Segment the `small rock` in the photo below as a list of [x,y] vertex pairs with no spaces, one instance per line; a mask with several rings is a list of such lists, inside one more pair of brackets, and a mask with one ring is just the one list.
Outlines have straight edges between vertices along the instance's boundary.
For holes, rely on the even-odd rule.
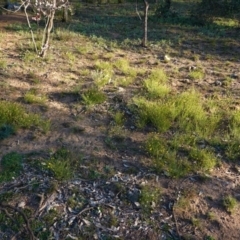
[[167,63],[172,59],[166,54],[165,56],[164,54],[164,62]]
[[18,205],[18,208],[25,208],[26,203],[23,201],[19,203],[18,203],[17,207]]
[[222,84],[222,82],[218,80],[217,81],[216,80],[214,84],[217,86],[221,86]]

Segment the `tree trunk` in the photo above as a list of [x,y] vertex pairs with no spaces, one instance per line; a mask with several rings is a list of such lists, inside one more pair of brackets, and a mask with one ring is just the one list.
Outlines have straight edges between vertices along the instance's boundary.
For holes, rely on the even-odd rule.
[[53,27],[53,22],[55,14],[55,10],[52,10],[52,11],[48,18],[46,26],[44,30],[45,31],[42,45],[40,54],[38,55],[41,57],[45,57],[47,51],[49,47],[50,34]]
[[149,4],[147,0],[143,0],[144,2],[145,7],[144,10],[144,34],[142,42],[142,46],[145,47],[147,46],[147,40],[148,24],[148,12]]
[[67,6],[63,8],[63,17],[62,21],[64,22],[68,22],[69,21],[68,8]]

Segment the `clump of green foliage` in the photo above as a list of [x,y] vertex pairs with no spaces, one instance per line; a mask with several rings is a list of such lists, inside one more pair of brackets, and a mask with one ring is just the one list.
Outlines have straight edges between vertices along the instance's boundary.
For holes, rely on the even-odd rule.
[[214,152],[210,149],[201,149],[197,144],[197,139],[194,140],[192,136],[186,135],[183,137],[179,135],[172,139],[167,140],[159,135],[150,135],[146,142],[145,146],[146,150],[153,159],[154,165],[156,170],[164,173],[169,176],[177,178],[184,176],[192,172],[199,171],[206,172],[212,169],[216,166],[217,162]]
[[167,95],[170,91],[171,90],[169,86],[165,83],[167,83],[167,76],[164,71],[160,69],[155,69],[157,70],[153,70],[150,75],[144,82],[144,86],[148,93],[148,97],[153,98],[163,97]]
[[31,126],[35,126],[39,127],[44,131],[48,131],[50,126],[50,122],[45,120],[41,119],[39,115],[30,113],[27,113],[25,109],[19,104],[17,103],[13,103],[5,101],[0,101],[0,126],[8,125],[14,127],[12,128],[16,130],[20,128],[30,128]]
[[230,195],[227,195],[227,196],[223,198],[223,205],[228,212],[232,214],[237,210],[238,204],[237,199]]
[[130,67],[129,62],[127,59],[120,59],[118,60],[114,63],[114,66],[121,72],[127,76],[134,77],[132,78],[136,77],[137,73],[137,72],[134,68]]
[[22,163],[23,159],[22,155],[19,154],[15,152],[11,152],[3,156],[1,162],[0,182],[4,181],[8,181],[11,180],[16,177],[19,176],[22,170]]
[[156,127],[159,132],[164,132],[168,130],[170,128],[174,121],[175,117],[175,108],[171,101],[166,101],[166,99],[162,99],[156,102],[147,100],[144,98],[136,98],[135,97],[134,102],[138,108],[138,117],[137,124],[141,129],[149,123]]
[[89,89],[85,92],[82,94],[83,103],[85,103],[87,105],[93,105],[103,103],[106,99],[106,95],[101,91],[96,88],[91,88]]
[[31,90],[27,92],[26,93],[24,96],[24,101],[27,103],[31,104],[35,103],[39,104],[43,104],[45,103],[47,99],[46,96],[42,95],[37,95],[37,93],[35,89]]
[[73,170],[73,166],[71,166],[72,161],[70,152],[66,149],[63,148],[55,152],[51,158],[49,159],[48,160],[46,164],[47,169],[52,173],[57,180],[66,180],[70,179],[73,175],[74,171]]
[[117,111],[113,117],[114,121],[114,123],[118,126],[123,126],[123,125],[125,121],[124,113],[120,111]]
[[198,70],[195,70],[189,73],[189,78],[195,80],[199,80],[203,79],[205,74],[204,73],[201,69],[196,69]]
[[140,203],[140,204],[142,208],[145,213],[150,213],[151,211],[158,202],[159,204],[161,194],[161,190],[157,187],[146,185],[141,188],[140,199],[139,197]]

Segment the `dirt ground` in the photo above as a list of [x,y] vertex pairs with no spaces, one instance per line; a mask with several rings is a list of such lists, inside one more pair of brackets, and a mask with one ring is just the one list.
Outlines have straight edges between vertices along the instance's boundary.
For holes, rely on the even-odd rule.
[[[27,154],[35,152],[44,157],[46,149],[54,151],[62,146],[76,152],[83,153],[85,161],[94,159],[99,169],[103,169],[106,165],[113,166],[115,172],[120,172],[126,175],[130,172],[148,174],[149,157],[141,149],[142,141],[147,138],[144,131],[131,130],[131,121],[126,132],[126,138],[119,144],[118,140],[111,142],[112,148],[106,147],[106,130],[111,124],[111,117],[108,111],[110,105],[114,108],[119,108],[127,112],[125,103],[132,95],[119,87],[117,92],[107,92],[110,103],[105,103],[100,106],[94,107],[90,112],[82,106],[76,106],[77,97],[63,93],[65,87],[63,70],[59,71],[54,64],[50,64],[48,70],[38,69],[41,82],[41,91],[49,96],[48,107],[46,111],[41,107],[33,105],[25,105],[29,110],[41,114],[52,122],[51,132],[44,134],[37,130],[21,130],[15,135],[0,142],[0,157],[12,151]],[[146,177],[150,183],[157,184],[162,192],[161,206],[157,209],[159,214],[155,221],[162,221],[170,226],[168,231],[173,233],[172,238],[168,238],[163,234],[148,236],[139,236],[139,239],[201,239],[236,240],[240,239],[240,213],[239,209],[232,214],[228,213],[223,207],[222,200],[225,195],[232,195],[240,202],[240,169],[238,165],[224,163],[212,171],[210,175],[203,176],[196,174],[180,180],[170,179],[164,174],[150,178]],[[5,28],[10,24],[17,23],[26,23],[25,18],[22,14],[5,14],[0,16],[0,31],[6,33],[7,39],[1,40],[1,50],[7,58],[9,66],[13,66],[14,72],[0,72],[0,81],[11,87],[5,87],[1,83],[1,99],[22,102],[22,94],[30,89],[33,84],[22,67],[21,59],[13,47],[20,37]],[[215,88],[224,93],[224,89],[216,84],[216,76],[210,73],[213,69],[220,68],[222,73],[235,74],[239,77],[240,62],[239,58],[225,69],[221,68],[222,56],[215,59],[201,62],[209,74],[207,80],[197,87],[203,91],[206,89]],[[173,65],[182,68],[184,73],[192,62],[183,58],[176,60],[172,66],[161,63],[169,73]],[[172,86],[175,90],[189,88],[189,82],[171,79]],[[142,53],[132,52],[124,52],[127,58],[136,62],[143,57]],[[145,57],[149,59],[149,65],[155,64],[157,52],[145,52]],[[238,77],[232,86],[232,90],[238,99],[239,95],[240,78]],[[32,195],[22,196],[12,204],[17,204],[25,198],[25,202],[31,206]],[[181,195],[191,201],[178,207],[177,200]],[[123,231],[122,239],[134,239],[134,234],[130,229],[130,233]],[[240,54],[240,44],[233,46],[233,51]],[[79,77],[73,72],[69,71],[72,80]],[[85,64],[84,60],[78,63],[78,68]],[[195,45],[196,51],[201,51],[201,46]],[[188,46],[183,43],[183,53]],[[139,233],[143,230],[137,229],[135,235]],[[78,129],[79,133],[75,133],[72,129]],[[138,210],[133,208],[136,215]],[[54,239],[64,239],[60,237]]]

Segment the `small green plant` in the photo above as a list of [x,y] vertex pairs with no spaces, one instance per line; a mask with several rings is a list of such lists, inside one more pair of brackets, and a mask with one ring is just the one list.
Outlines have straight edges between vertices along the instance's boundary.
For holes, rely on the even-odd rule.
[[164,84],[165,85],[159,84],[159,82],[158,81],[150,80],[149,79],[144,81],[144,86],[148,92],[148,97],[154,99],[154,98],[163,97],[167,95],[171,90],[169,86]]
[[103,103],[106,99],[106,95],[102,92],[96,88],[91,88],[86,91],[86,92],[82,94],[83,103],[85,103],[87,105],[93,105]]
[[7,66],[7,62],[6,61],[2,59],[1,61],[0,59],[0,69],[5,69]]
[[164,99],[160,101],[156,102],[152,101],[149,101],[143,98],[135,98],[134,101],[138,108],[138,117],[137,124],[140,128],[144,127],[148,123],[152,124],[155,128],[156,127],[159,132],[164,132],[168,130],[171,126],[172,125],[175,118],[175,108],[171,101],[168,101]]
[[137,73],[137,72],[133,67],[132,69],[129,65],[129,61],[126,59],[120,59],[118,60],[114,63],[114,65],[115,67],[124,74],[128,76],[135,77],[136,77]]
[[210,151],[206,149],[202,149],[194,148],[189,151],[189,157],[191,161],[192,161],[196,168],[196,170],[198,170],[207,171],[212,169],[216,166],[217,162],[215,155]]
[[91,72],[91,76],[95,84],[98,88],[102,88],[103,87],[107,84],[111,82],[112,78],[112,72],[111,72],[104,70],[96,70]]
[[194,217],[192,218],[191,219],[192,225],[196,228],[197,228],[201,227],[201,223],[200,219]]
[[74,64],[75,60],[76,62],[76,57],[72,52],[66,51],[68,52],[64,53],[64,56],[69,63]]
[[17,177],[20,173],[22,169],[22,162],[23,158],[22,155],[19,154],[15,152],[12,152],[5,155],[4,155],[1,161],[1,167],[0,182],[12,180],[12,178]]
[[114,78],[113,82],[115,87],[119,86],[124,87],[126,87],[130,85],[134,80],[134,78],[130,76],[118,76]]
[[35,62],[39,59],[38,58],[35,52],[27,50],[27,52],[26,50],[23,56],[23,58],[24,62],[28,63]]
[[64,149],[60,149],[55,153],[53,155],[50,159],[48,159],[46,166],[48,170],[50,170],[51,174],[52,172],[54,176],[57,180],[69,180],[73,175],[73,170],[71,164],[70,152],[68,150]]
[[110,72],[114,71],[113,70],[113,68],[112,63],[106,61],[102,61],[98,60],[95,62],[95,66],[96,70],[100,70]]
[[223,198],[223,205],[228,212],[232,214],[235,212],[238,206],[238,202],[237,202],[236,198],[232,197],[234,196],[228,195],[227,196]]
[[148,91],[148,95],[150,98],[154,98],[163,97],[169,93],[171,89],[170,88],[166,83],[168,79],[167,80],[167,76],[163,70],[159,69],[156,69],[152,71],[150,75],[144,82],[144,86],[147,91]]
[[124,123],[125,122],[124,113],[120,111],[117,111],[113,117],[115,124],[119,126],[122,126]]
[[177,122],[178,127],[182,130],[186,132],[197,132],[200,136],[211,135],[216,129],[221,118],[221,115],[216,112],[212,115],[208,113],[204,106],[204,100],[198,92],[194,90],[187,91],[182,93],[175,98],[175,107]]
[[210,211],[210,212],[207,213],[207,218],[212,221],[215,220],[216,216],[215,217],[215,213]]
[[42,95],[38,95],[35,89],[33,89],[31,90],[26,93],[25,93],[24,97],[24,101],[27,103],[31,104],[35,103],[39,104],[43,104],[45,103],[47,99],[46,96]]
[[163,71],[165,70],[159,69],[154,69],[153,71],[152,69],[150,76],[149,75],[148,80],[159,83],[160,84],[166,84],[168,80],[168,78],[165,72]]
[[199,80],[203,79],[205,75],[203,71],[200,69],[196,69],[198,70],[195,70],[189,73],[189,78],[193,80]]
[[141,189],[141,191],[139,201],[140,199],[140,204],[145,213],[149,213],[150,210],[154,208],[155,205],[160,201],[161,191],[158,187],[153,187],[155,186],[146,185],[148,186],[143,186]]

